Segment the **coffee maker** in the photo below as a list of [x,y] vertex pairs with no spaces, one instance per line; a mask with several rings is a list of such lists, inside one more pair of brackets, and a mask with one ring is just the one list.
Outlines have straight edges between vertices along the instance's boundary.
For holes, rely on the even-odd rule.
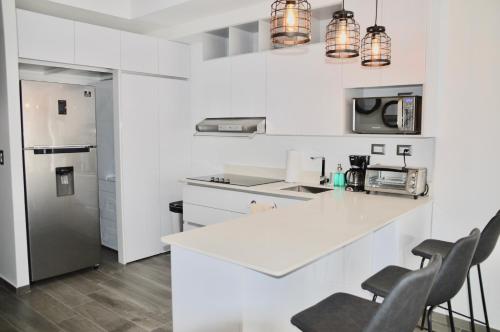
[[364,191],[364,187],[366,171],[367,168],[370,163],[370,156],[354,155],[349,156],[351,167],[345,174],[346,182],[346,190],[348,191],[359,192]]

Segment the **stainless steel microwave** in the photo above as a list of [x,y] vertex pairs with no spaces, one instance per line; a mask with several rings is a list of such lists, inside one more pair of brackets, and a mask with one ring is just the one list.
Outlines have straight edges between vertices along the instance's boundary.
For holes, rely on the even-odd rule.
[[398,96],[396,97],[353,98],[353,132],[364,134],[397,134],[416,135],[421,133],[422,96]]

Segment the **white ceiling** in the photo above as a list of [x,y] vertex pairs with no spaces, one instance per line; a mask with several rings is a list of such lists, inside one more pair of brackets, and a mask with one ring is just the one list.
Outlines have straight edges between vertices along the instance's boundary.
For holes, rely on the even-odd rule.
[[[175,39],[179,39],[200,32],[219,28],[235,24],[239,24],[266,17],[270,14],[270,6],[273,0],[16,0],[16,7],[56,16],[119,29],[129,31],[165,37]],[[325,7],[339,2],[341,0],[314,0],[312,1],[313,8]]]

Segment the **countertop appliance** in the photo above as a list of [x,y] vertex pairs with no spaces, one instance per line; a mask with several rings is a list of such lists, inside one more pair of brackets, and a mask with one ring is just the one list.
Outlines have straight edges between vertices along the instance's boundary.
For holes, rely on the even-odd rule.
[[422,96],[399,96],[395,97],[353,98],[353,132],[364,134],[400,134],[415,135],[421,133]]
[[368,166],[366,173],[365,187],[366,193],[375,192],[380,192],[407,195],[412,195],[416,200],[419,196],[423,196],[428,193],[427,174],[427,168],[398,167],[378,165]]
[[217,174],[217,175],[197,177],[188,178],[188,179],[206,182],[217,183],[231,185],[249,187],[278,182],[282,182],[284,180],[277,179],[258,177],[248,176],[236,174]]
[[24,163],[30,263],[30,277],[32,282],[56,276],[88,267],[92,267],[100,264],[100,235],[96,143],[95,104],[95,88],[87,86],[29,81],[21,81]]
[[345,174],[346,191],[352,191],[357,192],[364,191],[365,177],[366,170],[370,162],[370,156],[356,155],[349,156],[351,167]]

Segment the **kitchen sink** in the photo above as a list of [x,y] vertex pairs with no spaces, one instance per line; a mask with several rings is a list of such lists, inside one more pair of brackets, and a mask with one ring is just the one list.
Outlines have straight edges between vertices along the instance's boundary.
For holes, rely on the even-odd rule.
[[304,193],[308,193],[317,194],[329,191],[333,190],[332,189],[316,187],[302,186],[295,186],[291,187],[282,189],[281,190],[291,191]]

